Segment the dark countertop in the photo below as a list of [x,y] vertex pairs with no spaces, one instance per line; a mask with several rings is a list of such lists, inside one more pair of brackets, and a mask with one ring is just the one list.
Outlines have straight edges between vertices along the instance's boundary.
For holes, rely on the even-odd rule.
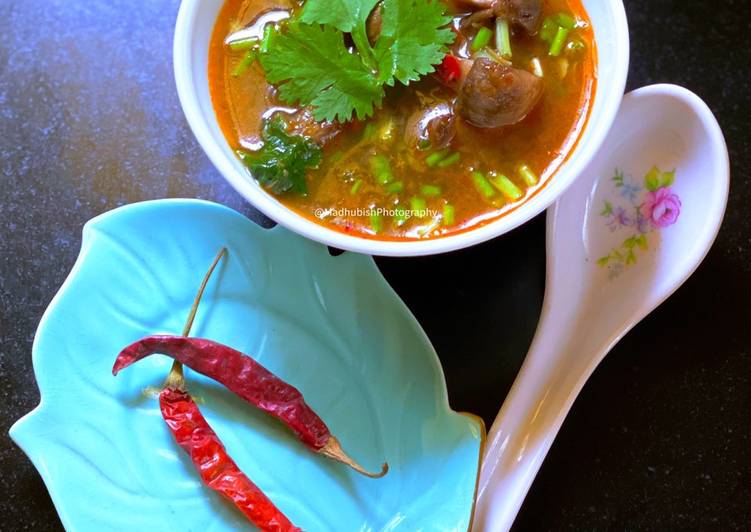
[[[632,331],[608,356],[578,398],[530,492],[516,525],[516,530],[739,530],[751,527],[751,312],[751,220],[746,211],[751,199],[751,104],[751,46],[751,1],[626,0],[633,44],[629,88],[657,82],[682,83],[702,96],[717,115],[729,144],[733,179],[727,217],[715,245],[701,268],[672,298]],[[199,197],[224,203],[257,220],[262,219],[225,183],[194,141],[180,110],[172,78],[171,41],[178,1],[74,0],[0,0],[0,403],[0,529],[46,531],[62,529],[44,485],[31,464],[7,436],[9,425],[39,402],[29,355],[37,322],[73,264],[79,248],[82,224],[93,216],[126,203],[162,197]],[[379,266],[427,330],[445,366],[452,407],[481,414],[489,423],[513,381],[533,334],[541,304],[544,278],[544,219],[540,217],[519,230],[474,249],[440,257],[405,260],[378,260]],[[491,283],[480,272],[491,267],[497,279],[513,279],[512,284]],[[441,309],[435,307],[436,290],[440,291]]]

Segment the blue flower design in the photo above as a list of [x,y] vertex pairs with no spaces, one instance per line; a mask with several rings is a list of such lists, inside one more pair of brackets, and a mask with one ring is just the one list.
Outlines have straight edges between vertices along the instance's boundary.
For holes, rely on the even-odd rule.
[[621,227],[629,227],[634,224],[634,220],[623,207],[618,206],[618,207],[613,208],[606,222],[606,223],[612,233]]
[[639,196],[639,194],[642,190],[641,186],[635,183],[629,178],[628,180],[624,180],[622,185],[619,187],[620,195],[632,203],[636,202]]

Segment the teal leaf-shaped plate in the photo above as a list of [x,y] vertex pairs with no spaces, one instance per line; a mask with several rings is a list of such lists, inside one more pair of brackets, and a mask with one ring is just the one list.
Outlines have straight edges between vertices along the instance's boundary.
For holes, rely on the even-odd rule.
[[191,334],[216,340],[252,355],[272,371],[299,388],[354,458],[373,471],[386,459],[392,468],[386,477],[374,481],[305,449],[281,423],[253,409],[211,380],[185,369],[190,390],[236,462],[298,526],[309,532],[385,530],[466,530],[470,523],[484,430],[479,420],[450,410],[440,363],[419,324],[381,276],[371,258],[349,253],[333,258],[326,248],[278,227],[267,231],[226,207],[196,200],[162,200],[123,207],[95,218],[84,227],[82,248],[75,266],[41,321],[33,346],[33,366],[41,394],[41,404],[12,427],[11,436],[33,461],[43,478],[68,531],[231,531],[252,528],[238,511],[200,483],[192,466],[173,440],[160,416],[157,400],[148,388],[161,386],[172,361],[160,355],[143,360],[113,377],[110,370],[121,347],[152,333],[179,334],[200,280],[219,248],[226,245],[230,253],[212,277]]

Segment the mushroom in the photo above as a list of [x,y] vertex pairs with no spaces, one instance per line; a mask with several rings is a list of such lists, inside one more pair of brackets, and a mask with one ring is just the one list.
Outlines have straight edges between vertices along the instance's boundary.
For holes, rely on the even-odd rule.
[[293,113],[289,114],[286,120],[288,125],[288,130],[290,134],[301,135],[309,138],[320,145],[324,145],[339,134],[342,129],[340,124],[336,121],[317,121],[314,117],[311,108],[302,108]]
[[500,18],[508,20],[511,25],[522,29],[531,35],[535,35],[540,28],[542,20],[542,0],[466,0],[466,5],[479,9],[467,17],[462,21],[462,25],[466,26],[481,23],[490,18]]
[[507,19],[511,25],[522,28],[530,35],[535,35],[540,28],[542,21],[542,0],[496,0],[493,7],[495,16],[499,18]]
[[411,148],[419,148],[427,141],[432,149],[442,149],[449,146],[455,135],[455,117],[451,104],[446,102],[441,102],[416,110],[408,119],[405,126],[405,140]]
[[541,79],[526,71],[519,69],[484,58],[477,58],[459,91],[456,110],[459,115],[472,125],[483,128],[494,128],[516,124],[524,119],[537,104],[542,96],[544,85]]

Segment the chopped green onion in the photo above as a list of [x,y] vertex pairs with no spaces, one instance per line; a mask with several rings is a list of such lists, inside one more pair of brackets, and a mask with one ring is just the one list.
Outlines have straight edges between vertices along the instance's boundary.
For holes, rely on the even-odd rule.
[[492,35],[492,31],[486,27],[482,27],[477,33],[474,38],[470,47],[472,52],[477,52],[486,46],[490,42]]
[[502,174],[490,176],[490,181],[494,187],[498,189],[502,193],[504,197],[510,201],[518,201],[523,195],[523,193],[509,178]]
[[271,34],[273,30],[273,24],[265,24],[263,31],[263,35],[260,47],[260,52],[265,54],[268,50]]
[[235,52],[240,51],[244,51],[252,48],[257,45],[259,41],[256,37],[247,37],[249,38],[240,39],[228,43],[230,50]]
[[443,215],[442,219],[443,225],[449,226],[454,225],[455,221],[455,210],[454,206],[450,204],[446,204],[443,208]]
[[427,166],[432,167],[436,165],[448,155],[448,150],[445,149],[440,151],[432,153],[426,157],[425,162]]
[[437,167],[444,168],[454,164],[460,161],[461,157],[460,152],[455,152],[443,159],[437,163]]
[[404,190],[404,185],[402,181],[398,181],[388,184],[386,187],[386,192],[390,194],[395,194],[400,192]]
[[559,27],[559,25],[551,18],[549,17],[544,20],[541,28],[539,34],[540,37],[544,42],[551,43]]
[[380,233],[383,228],[383,221],[380,215],[376,212],[371,212],[370,217],[370,223],[372,230],[376,233]]
[[395,215],[393,219],[397,227],[404,225],[409,219],[409,214],[407,210],[403,208],[397,208]]
[[569,32],[569,29],[563,27],[559,27],[551,44],[549,52],[549,56],[556,56],[560,55],[564,45]]
[[441,188],[437,186],[433,185],[424,185],[420,187],[421,194],[429,197],[433,197],[438,196],[441,192]]
[[384,185],[390,183],[393,179],[390,163],[387,157],[383,155],[374,155],[370,161],[371,169],[379,185]]
[[350,194],[353,195],[357,194],[361,188],[363,184],[363,183],[362,179],[357,179],[354,183],[350,189]]
[[239,61],[235,67],[232,72],[232,77],[238,77],[246,72],[255,61],[257,55],[255,49],[252,49],[247,51],[243,58]]
[[417,215],[418,212],[425,211],[427,208],[427,203],[423,198],[415,196],[410,199],[410,206],[413,215]]
[[554,18],[555,21],[559,26],[570,30],[575,28],[577,23],[576,19],[572,15],[562,12],[557,14]]
[[507,20],[498,18],[496,21],[495,42],[498,53],[503,57],[508,58],[512,58],[512,52],[510,40],[510,35],[509,24]]
[[489,198],[493,196],[495,192],[493,188],[484,175],[481,172],[475,171],[472,174],[472,179],[477,189],[485,198]]
[[538,183],[538,178],[536,174],[532,171],[530,167],[525,164],[519,166],[518,171],[520,175],[526,184],[531,187]]
[[542,65],[539,59],[540,58],[534,57],[531,62],[534,75],[540,78],[544,78],[544,72],[542,68]]

